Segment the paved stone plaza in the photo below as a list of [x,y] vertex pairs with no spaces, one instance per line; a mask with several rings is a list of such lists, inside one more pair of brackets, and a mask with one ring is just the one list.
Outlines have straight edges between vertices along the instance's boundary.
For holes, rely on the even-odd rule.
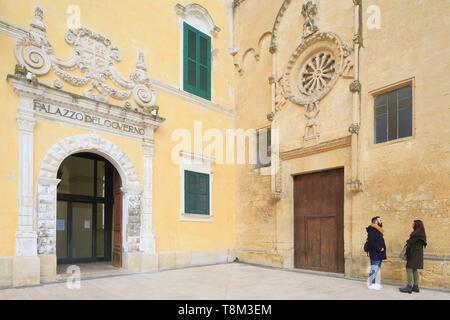
[[141,274],[118,274],[105,277],[92,278],[81,281],[81,288],[77,290],[67,288],[66,282],[55,283],[38,286],[0,290],[0,299],[263,299],[401,299],[441,299],[450,300],[450,293],[423,289],[420,294],[402,294],[398,292],[397,286],[384,285],[383,290],[379,291],[371,291],[367,289],[364,282],[315,274],[282,270],[260,267],[238,263],[226,264]]

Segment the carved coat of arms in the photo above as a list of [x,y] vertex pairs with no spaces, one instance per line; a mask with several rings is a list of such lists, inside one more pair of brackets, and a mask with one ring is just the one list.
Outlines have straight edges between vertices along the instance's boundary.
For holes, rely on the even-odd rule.
[[[66,60],[61,60],[54,56],[52,46],[46,37],[42,9],[36,8],[35,16],[31,23],[31,29],[26,35],[17,39],[15,53],[20,65],[35,75],[44,75],[52,70],[61,80],[74,86],[80,87],[85,86],[84,92],[86,96],[99,101],[106,102],[109,97],[118,100],[127,100],[132,96],[138,107],[144,110],[155,107],[156,97],[147,74],[147,67],[144,61],[144,54],[139,52],[138,61],[136,67],[130,74],[128,79],[123,78],[116,69],[114,64],[122,59],[119,49],[113,46],[110,40],[86,28],[81,28],[68,30],[65,37],[66,42],[74,48],[72,57]],[[81,70],[81,75],[72,75],[73,70]],[[58,80],[58,85],[54,86],[61,88],[63,84]],[[130,108],[131,104],[127,101],[125,105]]]

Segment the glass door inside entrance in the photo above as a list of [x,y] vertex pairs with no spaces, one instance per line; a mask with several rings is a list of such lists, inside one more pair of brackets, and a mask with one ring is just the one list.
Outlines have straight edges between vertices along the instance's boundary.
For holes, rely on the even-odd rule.
[[79,154],[67,158],[62,164],[58,173],[58,177],[61,181],[58,188],[56,235],[57,258],[59,263],[87,262],[98,261],[111,261],[112,223],[112,209],[113,205],[112,186],[113,166],[105,159],[96,155],[86,154]]

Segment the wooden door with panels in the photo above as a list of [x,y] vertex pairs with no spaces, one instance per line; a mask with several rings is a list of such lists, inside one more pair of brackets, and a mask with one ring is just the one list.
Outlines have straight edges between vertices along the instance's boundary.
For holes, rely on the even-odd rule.
[[344,168],[330,170],[300,175],[294,177],[294,267],[298,268],[340,273],[344,273],[344,239],[343,235],[344,191]]

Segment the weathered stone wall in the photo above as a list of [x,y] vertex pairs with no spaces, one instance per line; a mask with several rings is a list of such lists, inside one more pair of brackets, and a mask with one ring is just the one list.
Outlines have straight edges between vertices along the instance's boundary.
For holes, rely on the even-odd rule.
[[[351,162],[351,147],[324,151],[319,154],[304,155],[297,159],[287,159],[282,162],[283,193],[280,201],[271,200],[270,178],[261,176],[253,167],[242,167],[238,170],[237,255],[242,260],[271,265],[281,265],[288,268],[293,267],[292,254],[292,175],[337,166],[345,167],[347,182],[353,164],[363,185],[363,191],[358,193],[346,192],[344,214],[345,274],[352,277],[366,277],[369,261],[362,249],[366,236],[365,228],[373,215],[383,216],[389,260],[383,264],[382,277],[387,282],[405,282],[404,262],[397,257],[411,230],[412,221],[419,218],[425,222],[429,244],[425,251],[425,269],[421,271],[423,287],[450,288],[450,243],[449,239],[450,215],[450,162],[449,153],[450,137],[449,114],[450,96],[448,87],[450,70],[448,66],[450,26],[450,18],[441,14],[450,10],[449,1],[378,1],[374,3],[362,0],[362,29],[363,43],[360,60],[361,102],[361,127],[358,139],[358,167]],[[272,87],[262,85],[260,69],[264,69],[269,76],[276,70],[283,70],[300,40],[304,21],[301,12],[304,0],[291,0],[286,7],[278,24],[275,60],[263,60],[264,50],[259,50],[260,60],[238,65],[243,67],[237,82],[237,126],[259,126],[270,107],[262,97],[270,97]],[[409,80],[413,82],[413,137],[381,144],[373,144],[373,97],[375,93],[397,83]],[[319,125],[320,133],[318,144],[349,136],[348,128],[352,123],[352,94],[349,89],[352,78],[340,78],[320,103]],[[271,16],[273,25],[283,1],[266,2],[247,0],[237,10],[238,21],[235,32],[240,51],[234,60],[239,62],[241,55],[256,41],[250,39],[272,29],[268,21]],[[316,23],[320,30],[336,33],[345,44],[352,46],[355,20],[353,0],[343,1],[316,1],[318,8]],[[304,147],[305,108],[288,101],[277,115],[277,124],[280,129],[281,152]],[[366,11],[371,4],[377,5],[381,15],[381,28],[368,30],[367,23],[372,14]],[[252,15],[255,11],[261,19],[260,24]],[[252,32],[247,32],[250,24]]]
[[[271,124],[267,119],[267,114],[271,111],[272,95],[269,77],[272,73],[272,56],[269,51],[272,25],[282,0],[259,2],[260,6],[254,1],[244,1],[235,11],[235,41],[239,51],[234,58],[235,62],[237,82],[236,93],[236,127],[244,129],[257,129]],[[277,266],[282,266],[282,260],[276,250],[276,218],[275,203],[271,197],[271,176],[264,175],[253,165],[238,165],[236,172],[237,176],[236,201],[236,257],[241,261]]]
[[[426,259],[422,280],[423,286],[450,288],[450,240],[449,236],[450,220],[450,164],[449,151],[450,139],[449,114],[450,97],[448,88],[450,69],[448,63],[450,52],[448,41],[450,34],[450,18],[441,14],[450,10],[450,1],[380,1],[380,10],[382,19],[381,30],[372,30],[364,29],[364,44],[361,61],[362,103],[362,123],[360,137],[361,144],[360,156],[361,174],[365,191],[354,198],[356,210],[355,235],[356,239],[353,256],[361,255],[360,245],[366,236],[363,227],[369,223],[370,216],[379,215],[383,217],[386,231],[385,237],[388,248],[389,262],[384,265],[383,278],[398,281],[405,281],[404,262],[396,259],[411,231],[412,220],[417,219],[424,221],[429,244],[425,251],[425,255],[437,260]],[[377,145],[373,144],[373,101],[372,92],[407,79],[413,80],[413,137]],[[354,264],[354,273],[361,273],[367,266],[366,258]],[[363,0],[364,8],[368,6],[368,2]],[[363,21],[368,18],[365,14]]]

